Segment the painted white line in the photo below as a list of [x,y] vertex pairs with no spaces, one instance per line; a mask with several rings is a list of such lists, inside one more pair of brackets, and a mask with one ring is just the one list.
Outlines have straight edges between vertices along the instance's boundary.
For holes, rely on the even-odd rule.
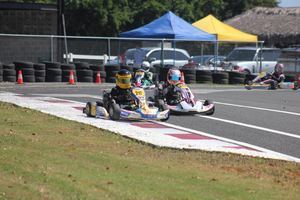
[[214,117],[202,115],[196,115],[199,117],[215,120],[237,125],[251,128],[256,129],[273,133],[281,135],[283,135],[295,138],[300,139],[300,135],[293,134],[286,132],[276,130],[262,127],[239,122],[228,120]]
[[[165,122],[155,122],[161,124],[181,130],[193,133],[200,135],[204,135],[205,136],[210,137],[223,141],[247,147],[263,152],[267,152],[273,155],[277,154],[278,155],[283,157],[287,157],[292,160],[296,162],[300,162],[300,158],[295,157],[285,154],[277,152],[261,147],[257,146],[247,143],[234,140],[223,137],[218,136],[207,133],[200,131],[187,128],[179,126]],[[253,157],[255,154],[256,153],[253,153]]]
[[53,94],[32,94],[30,95],[37,96],[53,97],[81,97],[81,98],[85,97],[98,99],[102,99],[102,96],[86,94],[57,94],[51,93]]
[[214,103],[222,105],[234,106],[235,107],[247,108],[259,110],[274,112],[280,113],[293,115],[300,116],[300,113],[286,111],[271,109],[258,107],[248,106],[244,105],[234,104],[219,102],[214,102]]

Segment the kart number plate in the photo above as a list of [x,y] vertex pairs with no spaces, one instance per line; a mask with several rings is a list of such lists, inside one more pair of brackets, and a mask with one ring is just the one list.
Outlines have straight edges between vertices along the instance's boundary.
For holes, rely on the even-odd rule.
[[132,93],[133,91],[133,95],[134,94],[139,97],[141,97],[145,96],[145,94],[143,90],[133,89]]

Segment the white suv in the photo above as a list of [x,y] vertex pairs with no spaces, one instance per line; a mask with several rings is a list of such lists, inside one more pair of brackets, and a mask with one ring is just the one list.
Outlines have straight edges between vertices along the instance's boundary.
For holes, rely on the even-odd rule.
[[[149,47],[151,48],[138,48],[128,49],[125,53],[125,63],[129,65],[140,66],[144,60],[149,62],[151,67],[155,66],[153,65],[161,64],[162,49],[160,48],[153,48]],[[172,48],[165,48],[163,49],[164,65],[173,65],[177,67],[181,67],[186,64],[187,64],[190,57],[189,53],[185,50],[184,49]]]
[[[248,74],[261,72],[260,71],[260,67],[261,65],[261,70],[265,72],[272,72],[275,66],[280,55],[280,49],[272,48],[261,48],[263,49],[252,47],[238,47],[228,54],[224,61],[224,65],[225,69],[230,69],[242,71]],[[262,55],[260,56],[261,51]]]

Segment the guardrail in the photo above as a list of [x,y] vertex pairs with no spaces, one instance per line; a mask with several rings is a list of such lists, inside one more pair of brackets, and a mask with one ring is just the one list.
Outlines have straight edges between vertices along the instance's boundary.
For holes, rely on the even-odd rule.
[[87,60],[98,60],[103,62],[103,64],[106,64],[111,58],[111,60],[117,58],[117,56],[110,56],[110,57],[107,55],[106,54],[102,55],[87,55],[77,54],[69,53],[67,54],[63,54],[63,58],[67,60],[69,62],[74,62],[74,59]]

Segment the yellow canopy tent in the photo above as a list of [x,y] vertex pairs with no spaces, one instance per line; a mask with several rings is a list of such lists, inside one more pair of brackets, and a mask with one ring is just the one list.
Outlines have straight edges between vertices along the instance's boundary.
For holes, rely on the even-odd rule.
[[211,34],[213,34],[217,35],[217,40],[220,41],[244,42],[257,42],[257,36],[243,32],[228,25],[220,21],[212,15],[208,15],[192,24],[194,26]]

